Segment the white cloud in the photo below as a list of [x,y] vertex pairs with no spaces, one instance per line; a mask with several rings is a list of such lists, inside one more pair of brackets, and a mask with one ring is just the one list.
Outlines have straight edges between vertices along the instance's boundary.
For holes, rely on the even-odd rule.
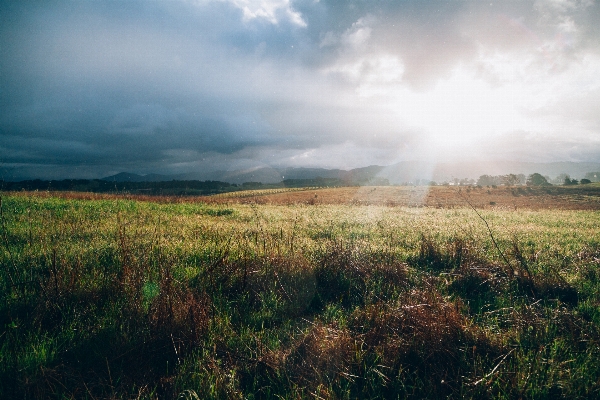
[[320,48],[342,45],[342,51],[364,51],[371,37],[372,29],[369,25],[375,20],[370,17],[365,17],[359,19],[347,30],[340,34],[330,31],[326,32],[322,37],[320,44]]
[[342,42],[351,48],[358,49],[364,48],[367,44],[371,35],[372,29],[369,27],[367,18],[361,18],[353,24],[351,28],[346,31],[342,36]]
[[378,54],[380,55],[367,56],[347,62],[340,62],[322,70],[322,72],[327,75],[341,76],[345,80],[355,85],[357,94],[363,97],[367,97],[386,94],[401,82],[404,71],[404,67],[401,61],[396,55],[388,54]]
[[232,4],[243,11],[243,16],[246,21],[257,19],[264,19],[273,24],[278,24],[283,17],[293,24],[302,27],[306,27],[307,25],[300,13],[293,8],[289,0],[219,0],[228,2]]

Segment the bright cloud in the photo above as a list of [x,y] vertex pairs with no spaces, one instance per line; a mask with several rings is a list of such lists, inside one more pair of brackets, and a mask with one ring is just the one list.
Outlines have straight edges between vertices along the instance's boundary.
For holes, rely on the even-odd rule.
[[327,0],[184,0],[160,2],[77,2],[66,8],[54,3],[2,2],[0,8],[0,160],[6,165],[48,171],[86,168],[100,177],[108,171],[155,172],[242,165],[246,167],[270,165],[321,166],[350,168],[417,158],[463,158],[473,154],[523,160],[600,160],[600,3],[592,1],[561,0],[509,2],[447,1],[366,2]]
[[288,20],[293,24],[302,27],[306,27],[307,25],[300,13],[294,10],[289,0],[219,0],[229,2],[243,11],[243,16],[246,21],[257,19],[264,19],[273,24],[278,24],[282,17]]

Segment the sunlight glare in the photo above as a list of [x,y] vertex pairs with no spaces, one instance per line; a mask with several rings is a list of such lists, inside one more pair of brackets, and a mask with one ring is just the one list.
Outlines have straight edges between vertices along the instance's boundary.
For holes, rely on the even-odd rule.
[[432,90],[424,92],[412,92],[405,88],[397,92],[393,107],[399,119],[431,136],[440,150],[452,149],[472,146],[493,136],[521,129],[531,124],[519,113],[527,99],[526,91],[517,85],[495,87],[462,69],[457,69],[448,79],[440,81]]

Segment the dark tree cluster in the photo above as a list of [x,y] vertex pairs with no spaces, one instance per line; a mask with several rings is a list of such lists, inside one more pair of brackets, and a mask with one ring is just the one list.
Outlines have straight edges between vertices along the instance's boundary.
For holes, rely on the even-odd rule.
[[547,178],[538,173],[534,173],[530,175],[529,175],[526,182],[527,186],[551,186],[551,184],[549,183]]
[[[584,179],[588,181],[590,182],[588,183],[596,182],[600,182],[600,171],[596,172],[587,172]],[[582,178],[582,182],[583,184],[583,180]]]
[[522,185],[526,184],[526,178],[524,174],[508,174],[506,175],[499,175],[495,176],[491,175],[481,175],[477,181],[477,185],[482,186],[497,186],[501,185],[512,186]]
[[238,185],[217,181],[176,181],[178,180],[155,182],[114,182],[96,179],[92,180],[76,179],[72,179],[49,181],[36,179],[17,182],[0,181],[0,189],[8,191],[70,191],[100,193],[125,193],[156,195],[200,195],[220,193],[239,190]]

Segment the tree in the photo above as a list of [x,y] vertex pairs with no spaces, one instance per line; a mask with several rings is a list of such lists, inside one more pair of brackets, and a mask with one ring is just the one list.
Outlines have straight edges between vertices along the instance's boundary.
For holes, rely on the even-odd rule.
[[549,186],[551,185],[545,177],[538,173],[534,173],[530,175],[529,175],[527,179],[526,184],[529,186]]
[[592,182],[600,182],[600,172],[589,172],[585,174],[585,179],[589,180]]
[[480,186],[489,186],[496,185],[500,184],[500,180],[499,177],[495,176],[485,175],[481,175],[477,181],[476,184]]
[[561,173],[555,178],[551,180],[548,180],[553,184],[560,185],[565,184],[566,180],[568,179],[570,183],[570,177],[569,175],[565,173]]
[[519,178],[517,175],[513,174],[509,174],[502,177],[502,179],[505,185],[510,186],[514,186],[518,184],[519,182]]

